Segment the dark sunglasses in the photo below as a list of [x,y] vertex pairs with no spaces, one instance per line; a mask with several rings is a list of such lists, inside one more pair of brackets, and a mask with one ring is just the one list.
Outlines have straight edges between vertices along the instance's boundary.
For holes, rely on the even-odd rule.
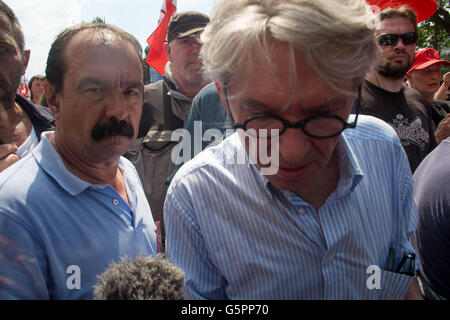
[[377,37],[378,43],[381,46],[393,46],[397,45],[399,38],[401,38],[404,45],[408,45],[416,43],[418,39],[418,34],[415,32],[407,32],[409,33],[397,34],[388,33],[386,34],[382,34]]

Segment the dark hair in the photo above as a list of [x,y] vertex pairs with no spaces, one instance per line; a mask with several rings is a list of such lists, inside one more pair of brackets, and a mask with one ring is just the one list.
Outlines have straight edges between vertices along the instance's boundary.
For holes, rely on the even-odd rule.
[[32,100],[33,98],[32,85],[35,80],[43,80],[41,81],[45,80],[45,76],[41,75],[36,75],[32,77],[28,83],[28,87],[30,90],[30,99]]
[[402,7],[394,8],[388,8],[380,12],[380,19],[381,21],[385,19],[394,18],[398,18],[398,17],[407,19],[412,23],[414,27],[416,32],[417,32],[417,16],[415,12],[410,8],[406,6],[400,6]]
[[0,12],[4,13],[8,18],[11,24],[12,28],[12,33],[15,40],[19,48],[22,55],[23,56],[24,55],[25,47],[25,42],[23,33],[19,22],[16,16],[10,7],[7,5],[1,0],[0,1]]
[[47,61],[46,72],[46,80],[54,86],[55,86],[57,92],[61,90],[63,82],[66,66],[64,59],[64,55],[65,49],[72,38],[81,31],[90,30],[95,33],[101,34],[101,32],[106,30],[111,32],[119,38],[130,43],[135,50],[140,61],[142,58],[142,48],[138,41],[135,37],[115,26],[108,24],[95,22],[93,23],[82,23],[66,29],[57,36],[50,49]]

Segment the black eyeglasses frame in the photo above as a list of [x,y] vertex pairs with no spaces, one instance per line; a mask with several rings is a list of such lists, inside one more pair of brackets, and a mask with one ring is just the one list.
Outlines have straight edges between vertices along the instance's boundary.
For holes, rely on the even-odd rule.
[[[247,129],[247,124],[251,121],[255,119],[266,117],[270,117],[278,120],[283,123],[283,129],[279,132],[278,136],[280,136],[289,128],[300,128],[304,133],[306,135],[312,138],[319,139],[327,139],[332,138],[341,134],[344,130],[349,128],[352,129],[356,127],[359,114],[360,114],[360,95],[361,87],[360,85],[358,97],[355,100],[352,110],[355,109],[355,118],[353,123],[349,123],[340,117],[336,115],[332,114],[321,114],[312,116],[302,120],[296,122],[292,122],[282,118],[276,115],[264,113],[257,114],[250,117],[246,119],[243,123],[239,123],[235,122],[234,118],[231,111],[228,97],[226,88],[224,86],[223,91],[228,111],[232,125],[234,129],[243,129],[245,132]],[[335,134],[327,136],[318,136],[311,134],[304,129],[307,123],[310,121],[319,118],[321,119],[326,118],[335,119],[340,121],[344,124],[342,130]],[[266,137],[270,139],[270,136]]]

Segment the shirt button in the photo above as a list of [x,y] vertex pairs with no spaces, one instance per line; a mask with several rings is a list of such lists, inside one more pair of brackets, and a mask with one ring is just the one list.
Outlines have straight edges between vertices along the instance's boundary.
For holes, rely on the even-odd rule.
[[305,212],[305,210],[303,209],[299,209],[298,212],[300,214],[304,214]]
[[114,200],[112,201],[114,206],[117,206],[119,203],[120,202],[116,199],[112,199]]

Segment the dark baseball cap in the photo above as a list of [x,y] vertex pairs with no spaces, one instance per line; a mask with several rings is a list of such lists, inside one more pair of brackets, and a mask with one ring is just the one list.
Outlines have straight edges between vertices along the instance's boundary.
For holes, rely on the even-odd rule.
[[209,17],[202,13],[194,11],[185,11],[187,12],[182,12],[172,17],[168,26],[168,30],[167,41],[170,42],[175,39],[185,37],[204,30],[209,21]]

